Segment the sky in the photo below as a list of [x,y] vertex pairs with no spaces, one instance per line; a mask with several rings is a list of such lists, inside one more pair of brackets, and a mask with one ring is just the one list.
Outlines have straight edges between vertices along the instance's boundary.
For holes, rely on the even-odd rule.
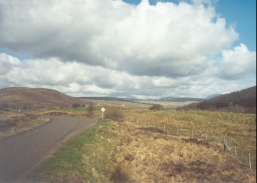
[[185,97],[204,98],[213,94],[223,94],[248,88],[256,85],[256,0],[239,1],[231,0],[112,0],[47,0],[43,1],[29,0],[0,0],[0,88],[15,87],[50,88],[75,97],[100,97],[104,96],[126,98],[149,99],[158,99],[166,97]]

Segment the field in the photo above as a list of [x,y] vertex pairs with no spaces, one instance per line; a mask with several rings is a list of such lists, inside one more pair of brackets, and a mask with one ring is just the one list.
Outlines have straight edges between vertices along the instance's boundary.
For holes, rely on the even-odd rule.
[[165,125],[165,132],[172,135],[178,135],[182,136],[191,137],[198,139],[216,142],[223,142],[224,136],[227,133],[227,143],[233,151],[233,155],[236,150],[237,158],[243,162],[247,162],[249,152],[252,156],[252,164],[256,169],[256,115],[248,114],[231,113],[219,112],[197,111],[167,111],[163,110],[159,111],[149,111],[143,110],[137,109],[139,110],[128,110],[124,113],[126,113],[127,121],[132,121],[137,124],[143,126],[147,126],[156,127],[164,130]]
[[[118,100],[104,100],[90,99],[90,101],[96,104],[96,106],[108,107],[112,107],[136,109],[147,109],[153,105],[155,104],[159,104],[163,106],[166,109],[176,110],[176,107],[185,105],[189,104],[193,102],[198,102],[196,101],[189,101],[175,102],[156,100],[138,100],[140,99],[134,100],[126,100],[122,101]],[[88,100],[82,99],[81,98],[81,102],[88,103]]]
[[[125,122],[116,122],[109,120],[101,120],[93,127],[83,132],[66,143],[56,153],[52,155],[44,162],[33,170],[27,177],[27,181],[58,182],[256,182],[256,115],[247,114],[200,111],[177,111],[169,110],[151,111],[145,106],[141,108],[136,108],[118,103],[115,108],[123,110],[125,117]],[[73,115],[84,116],[87,109],[83,108],[52,111],[44,111],[40,114]],[[111,105],[104,105],[100,104],[95,111],[95,118],[101,118],[101,107],[105,107],[106,111],[114,107]],[[225,152],[222,142],[225,134],[227,134],[227,143],[229,147]],[[251,158],[251,169],[249,166],[249,153]]]

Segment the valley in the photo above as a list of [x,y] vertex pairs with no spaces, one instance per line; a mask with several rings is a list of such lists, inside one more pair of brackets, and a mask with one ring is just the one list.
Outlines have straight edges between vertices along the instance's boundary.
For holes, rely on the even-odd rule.
[[[194,182],[256,182],[256,115],[252,114],[218,110],[195,110],[187,109],[183,110],[183,106],[201,104],[201,101],[182,100],[178,101],[162,100],[149,100],[108,98],[71,98],[70,104],[63,107],[56,105],[49,100],[44,100],[51,106],[35,109],[22,109],[4,108],[1,112],[1,130],[2,140],[41,125],[45,126],[49,120],[48,115],[55,116],[86,119],[88,115],[89,105],[93,104],[92,118],[97,120],[96,124],[74,136],[57,148],[55,152],[50,154],[39,164],[31,169],[23,178],[23,182],[116,182],[183,182],[187,181]],[[163,106],[159,109],[149,110],[153,105]],[[101,108],[105,108],[105,112],[101,112]],[[225,136],[226,140],[224,145]]]

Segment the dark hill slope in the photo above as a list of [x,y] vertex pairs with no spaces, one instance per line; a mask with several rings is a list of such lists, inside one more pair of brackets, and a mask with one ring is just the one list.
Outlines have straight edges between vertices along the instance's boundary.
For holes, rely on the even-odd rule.
[[35,109],[47,107],[65,107],[70,106],[74,103],[79,103],[80,101],[79,100],[72,97],[66,95],[55,90],[42,88],[38,88],[18,87],[10,87],[12,88],[8,88],[0,89],[0,109],[6,108],[19,109],[17,108],[26,109]]
[[255,86],[239,91],[237,91],[222,95],[196,103],[191,104],[178,108],[179,109],[190,109],[211,110],[219,110],[235,112],[239,112],[256,113],[256,86]]

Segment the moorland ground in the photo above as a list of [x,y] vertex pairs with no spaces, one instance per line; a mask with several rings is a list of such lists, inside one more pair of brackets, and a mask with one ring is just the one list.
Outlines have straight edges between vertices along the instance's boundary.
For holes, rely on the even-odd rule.
[[[150,111],[147,107],[141,108],[125,107],[118,103],[115,109],[124,111],[125,122],[117,122],[105,119],[101,120],[101,107],[105,107],[106,111],[114,107],[110,105],[102,106],[103,105],[96,106],[95,110],[94,117],[99,119],[97,124],[65,143],[56,153],[52,154],[49,158],[34,169],[26,177],[27,182],[41,181],[44,182],[189,182],[256,182],[256,115],[224,112],[192,111],[176,111],[170,110]],[[75,116],[85,116],[86,108],[79,108],[75,109],[70,109],[42,111],[40,114],[49,114]],[[230,148],[225,151],[222,142],[225,133],[227,134],[228,144]],[[251,156],[251,169],[249,166],[248,156],[250,152]],[[235,158],[235,151],[237,154]]]

